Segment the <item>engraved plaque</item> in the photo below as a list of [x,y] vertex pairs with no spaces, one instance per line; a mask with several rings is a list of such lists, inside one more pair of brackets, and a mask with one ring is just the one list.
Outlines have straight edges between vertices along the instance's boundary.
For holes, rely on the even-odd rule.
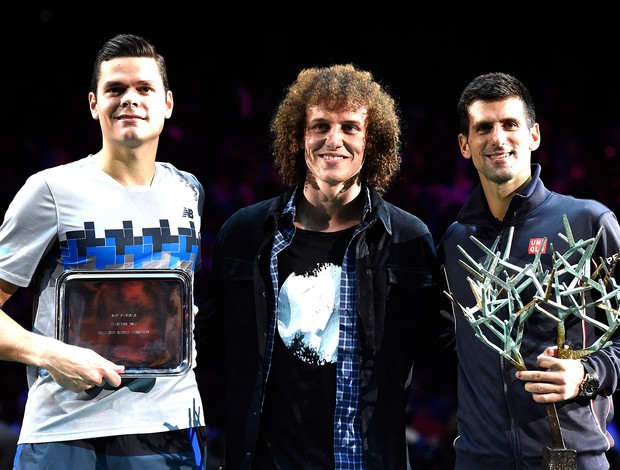
[[139,269],[131,270],[67,271],[59,277],[57,289],[57,314],[56,318],[57,338],[66,343],[92,349],[114,363],[126,366],[122,377],[137,377],[171,375],[178,375],[187,371],[191,363],[192,337],[192,284],[188,274],[181,270],[156,270]]

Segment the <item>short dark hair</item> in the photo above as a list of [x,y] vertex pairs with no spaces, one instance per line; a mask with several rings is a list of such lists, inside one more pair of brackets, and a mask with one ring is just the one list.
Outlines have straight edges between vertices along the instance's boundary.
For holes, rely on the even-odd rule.
[[519,80],[510,74],[498,72],[494,72],[481,75],[473,79],[466,87],[463,91],[459,99],[457,108],[459,119],[460,132],[465,135],[468,135],[469,129],[469,115],[468,108],[476,101],[497,101],[511,98],[515,98],[521,100],[524,106],[527,127],[532,127],[536,122],[536,114],[533,99],[527,87]]
[[101,66],[102,62],[121,57],[149,57],[155,59],[158,67],[165,91],[169,91],[169,85],[166,64],[163,56],[158,53],[154,45],[143,37],[131,34],[118,34],[104,43],[97,54],[94,64],[90,88],[90,91],[96,94],[101,71]]

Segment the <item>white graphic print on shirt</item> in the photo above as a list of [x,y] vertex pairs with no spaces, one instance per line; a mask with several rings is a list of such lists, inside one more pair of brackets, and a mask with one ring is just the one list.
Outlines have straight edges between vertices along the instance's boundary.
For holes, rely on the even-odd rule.
[[302,275],[291,274],[285,281],[280,291],[278,306],[278,331],[285,345],[298,357],[308,363],[321,364],[336,362],[339,331],[339,307],[341,267],[330,263],[325,263],[317,266],[315,270]]

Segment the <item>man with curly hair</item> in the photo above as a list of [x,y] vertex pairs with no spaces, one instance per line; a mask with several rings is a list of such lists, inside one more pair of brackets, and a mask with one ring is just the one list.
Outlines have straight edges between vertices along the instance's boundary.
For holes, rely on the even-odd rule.
[[431,234],[422,220],[382,199],[401,167],[401,124],[395,101],[370,73],[347,63],[325,67],[303,69],[286,91],[271,121],[272,153],[283,182],[288,188],[283,194],[239,210],[226,221],[219,232],[196,323],[198,364],[211,372],[219,368],[225,389],[225,465],[235,469],[404,469],[409,467],[406,437],[406,409],[412,377],[413,363],[437,337],[420,324],[438,316],[433,313],[435,250]]

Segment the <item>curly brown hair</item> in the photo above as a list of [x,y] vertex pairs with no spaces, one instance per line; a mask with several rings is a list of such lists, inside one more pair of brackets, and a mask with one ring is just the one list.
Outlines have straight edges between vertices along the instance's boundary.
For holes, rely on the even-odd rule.
[[326,107],[330,111],[355,110],[361,107],[367,108],[365,159],[361,172],[362,181],[380,193],[384,193],[399,173],[401,161],[401,131],[399,111],[393,98],[384,87],[375,80],[370,72],[358,69],[352,64],[337,64],[326,67],[301,69],[295,81],[288,88],[274,115],[270,125],[272,140],[272,153],[276,167],[285,185],[293,186],[305,181],[307,169],[304,152],[304,139],[308,107],[319,105]]

